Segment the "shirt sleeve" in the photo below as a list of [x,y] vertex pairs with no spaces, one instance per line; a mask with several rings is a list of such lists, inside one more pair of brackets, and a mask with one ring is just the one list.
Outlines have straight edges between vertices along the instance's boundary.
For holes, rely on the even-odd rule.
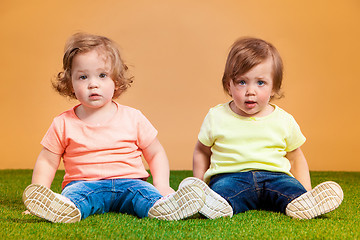
[[209,111],[204,120],[200,129],[200,131],[198,135],[198,140],[203,144],[208,147],[210,147],[213,145],[214,141],[211,133],[212,131],[212,122],[211,111]]
[[286,139],[285,139],[287,147],[286,147],[285,151],[290,152],[298,148],[305,143],[306,139],[304,135],[302,133],[299,126],[294,118],[290,115],[289,121],[290,121],[289,133]]
[[62,127],[58,118],[55,118],[47,132],[43,138],[41,142],[41,146],[42,145],[53,153],[61,155],[64,153],[66,147],[65,145],[64,138],[64,134],[63,127]]
[[142,149],[144,149],[150,145],[155,139],[158,133],[158,132],[155,128],[145,116],[139,111],[138,110],[137,123],[137,145]]

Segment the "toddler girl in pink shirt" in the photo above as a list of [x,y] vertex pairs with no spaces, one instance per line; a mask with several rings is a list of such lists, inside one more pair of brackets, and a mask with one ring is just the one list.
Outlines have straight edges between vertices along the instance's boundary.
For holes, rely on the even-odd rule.
[[[114,42],[106,37],[81,33],[77,33],[70,37],[66,45],[63,60],[63,70],[58,75],[52,86],[62,95],[77,99],[80,104],[56,117],[48,130],[41,143],[43,147],[36,162],[32,178],[32,184],[27,187],[23,194],[23,201],[30,213],[52,222],[70,223],[79,221],[91,215],[109,212],[117,212],[130,214],[140,217],[147,217],[168,220],[176,220],[188,217],[198,212],[204,204],[205,196],[203,190],[197,186],[192,184],[180,188],[175,192],[169,185],[169,166],[166,154],[157,137],[157,131],[139,110],[118,104],[112,100],[121,95],[132,83],[132,77],[127,76],[127,67],[122,60],[119,52]],[[64,159],[65,173],[61,195],[53,192],[50,187],[61,159]],[[153,185],[145,181],[149,175],[142,162],[142,155],[148,163],[153,179]]]

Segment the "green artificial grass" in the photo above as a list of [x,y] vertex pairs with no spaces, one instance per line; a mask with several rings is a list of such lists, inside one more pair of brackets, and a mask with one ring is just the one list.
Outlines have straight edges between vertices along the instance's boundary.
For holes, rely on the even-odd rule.
[[[360,239],[359,221],[360,217],[359,205],[360,193],[360,172],[311,172],[313,187],[321,182],[328,180],[336,181],[342,186],[345,198],[342,204],[337,210],[315,219],[307,220],[296,220],[279,213],[263,211],[249,211],[245,213],[238,214],[231,218],[224,218],[213,220],[198,218],[169,222],[146,218],[142,219],[129,215],[114,213],[90,216],[78,223],[71,224],[51,223],[31,215],[21,215],[25,208],[22,202],[22,192],[31,180],[32,170],[0,170],[0,239],[238,239],[242,238],[249,239]],[[177,188],[182,179],[192,175],[191,171],[171,171],[170,183],[173,188]],[[64,171],[58,171],[52,185],[54,191],[59,192]]]

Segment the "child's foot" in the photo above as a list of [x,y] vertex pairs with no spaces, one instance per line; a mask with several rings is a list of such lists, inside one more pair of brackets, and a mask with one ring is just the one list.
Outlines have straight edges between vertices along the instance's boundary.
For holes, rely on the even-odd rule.
[[229,203],[223,198],[218,194],[211,189],[210,188],[206,183],[199,179],[194,177],[189,177],[185,179],[180,183],[179,188],[183,187],[189,184],[191,184],[200,187],[205,193],[206,197],[204,206],[201,208],[199,212],[203,215],[210,219],[213,219],[221,217],[232,217],[233,215],[233,210]]
[[343,192],[339,184],[331,181],[327,181],[318,185],[312,190],[303,194],[288,204],[286,208],[286,215],[290,216],[294,218],[303,219],[310,219],[329,212],[337,208],[341,203],[343,199]]
[[148,213],[148,218],[156,218],[162,220],[178,220],[186,218],[198,213],[199,209],[204,205],[205,197],[203,190],[198,187],[194,185],[189,185],[182,188],[180,188],[174,193],[164,197],[158,200],[150,209]]
[[71,223],[77,222],[81,220],[81,214],[79,209],[67,198],[59,194],[54,193],[53,191],[48,188],[41,185],[35,184],[31,184],[24,190],[23,195],[23,201],[27,209],[33,214],[37,216],[45,219],[52,222]]

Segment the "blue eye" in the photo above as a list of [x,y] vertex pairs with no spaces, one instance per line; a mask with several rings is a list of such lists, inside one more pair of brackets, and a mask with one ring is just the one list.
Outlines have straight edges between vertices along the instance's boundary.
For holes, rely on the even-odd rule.
[[265,85],[265,82],[263,81],[258,81],[258,85],[261,86]]
[[88,79],[87,78],[87,76],[86,75],[82,75],[78,78],[82,80]]
[[102,73],[98,76],[101,78],[106,78],[107,76],[107,74],[103,73]]
[[246,85],[246,81],[242,80],[238,80],[236,83],[239,85],[243,85],[241,86]]

